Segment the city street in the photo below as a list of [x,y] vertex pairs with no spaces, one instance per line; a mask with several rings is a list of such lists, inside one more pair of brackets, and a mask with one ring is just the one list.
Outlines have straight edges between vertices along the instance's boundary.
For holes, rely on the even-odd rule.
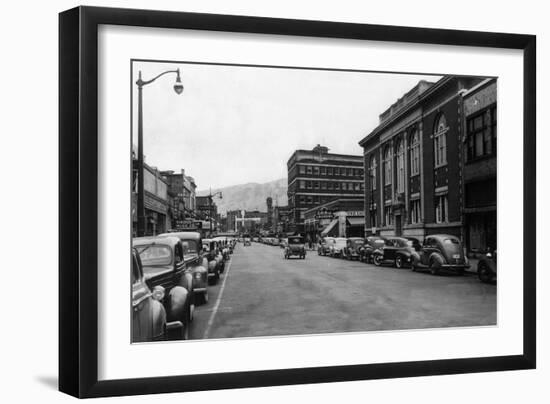
[[318,256],[316,251],[309,251],[306,259],[283,259],[283,250],[277,247],[255,243],[246,247],[239,243],[226,266],[225,274],[217,285],[209,288],[210,300],[208,304],[197,307],[191,333],[192,339],[307,334],[339,332],[491,325],[496,324],[496,285],[481,283],[473,273],[460,276],[451,274],[436,276],[423,272],[413,272],[409,269],[397,269],[393,267],[378,267],[360,262]]

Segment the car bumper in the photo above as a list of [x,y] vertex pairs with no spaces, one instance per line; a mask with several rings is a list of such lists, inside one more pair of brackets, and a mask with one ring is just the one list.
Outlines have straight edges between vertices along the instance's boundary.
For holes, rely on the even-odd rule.
[[200,293],[208,291],[206,287],[196,287],[198,288],[194,288],[193,291],[196,292]]

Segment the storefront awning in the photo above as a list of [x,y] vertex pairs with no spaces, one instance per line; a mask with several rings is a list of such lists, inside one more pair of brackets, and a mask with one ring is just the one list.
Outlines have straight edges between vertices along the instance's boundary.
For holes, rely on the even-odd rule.
[[363,217],[347,217],[347,222],[348,222],[350,226],[364,226],[365,222],[365,218]]
[[325,227],[321,233],[321,236],[327,236],[332,229],[337,225],[338,221],[338,219],[334,219]]

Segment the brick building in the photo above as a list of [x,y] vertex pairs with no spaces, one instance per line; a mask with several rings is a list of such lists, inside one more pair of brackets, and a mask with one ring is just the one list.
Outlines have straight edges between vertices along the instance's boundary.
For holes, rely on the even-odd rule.
[[339,198],[363,198],[364,188],[363,158],[359,156],[328,153],[329,148],[318,145],[311,150],[296,150],[287,162],[288,176],[288,202],[290,211],[289,222],[289,230],[299,233],[304,234],[305,230],[305,211]]
[[481,82],[481,78],[446,76],[434,83],[421,81],[380,115],[378,126],[358,143],[363,149],[366,172],[364,192],[365,196],[365,234],[396,235],[407,235],[423,239],[425,235],[439,233],[453,234],[464,239],[463,217],[464,195],[462,172],[465,134],[463,111],[463,97],[467,91]]

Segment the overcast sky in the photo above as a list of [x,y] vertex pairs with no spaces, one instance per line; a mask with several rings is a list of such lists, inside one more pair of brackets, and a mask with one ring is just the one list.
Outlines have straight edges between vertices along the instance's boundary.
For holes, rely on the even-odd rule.
[[[168,69],[180,68],[184,92],[178,96],[174,91],[175,74],[163,76],[143,89],[144,137],[144,153],[148,164],[163,170],[186,170],[186,174],[195,178],[199,190],[253,182],[263,183],[287,176],[286,163],[295,149],[310,149],[319,143],[329,147],[331,152],[361,155],[362,151],[357,142],[378,125],[378,115],[422,79],[437,81],[439,76],[327,71],[182,64],[178,63],[134,62],[134,83],[137,78],[138,70],[142,70],[143,79],[147,80]],[[134,142],[137,143],[137,90],[134,84]]]

